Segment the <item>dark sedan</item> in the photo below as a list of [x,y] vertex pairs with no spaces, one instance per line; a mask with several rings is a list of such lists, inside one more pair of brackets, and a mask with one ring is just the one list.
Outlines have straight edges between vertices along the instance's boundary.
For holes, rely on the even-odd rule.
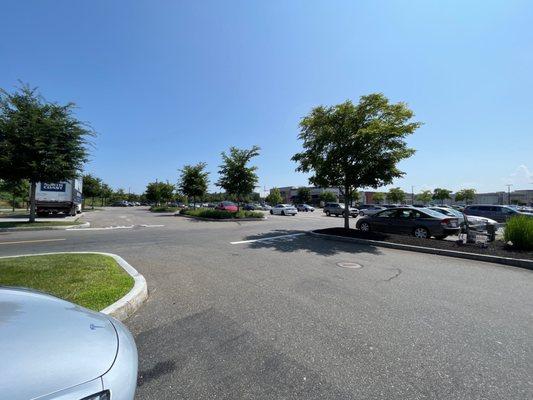
[[382,211],[370,216],[361,217],[356,224],[356,228],[364,232],[374,231],[401,234],[409,234],[419,238],[428,238],[432,236],[438,239],[443,239],[447,236],[452,235],[457,235],[460,231],[459,222],[457,218],[449,217],[442,214],[426,208],[421,209],[408,207],[400,207]]

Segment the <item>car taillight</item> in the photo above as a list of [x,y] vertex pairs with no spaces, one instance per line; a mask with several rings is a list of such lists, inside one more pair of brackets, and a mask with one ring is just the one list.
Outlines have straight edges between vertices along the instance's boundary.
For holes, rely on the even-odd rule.
[[444,219],[442,220],[441,221],[441,225],[444,226],[457,226],[457,220],[453,219]]

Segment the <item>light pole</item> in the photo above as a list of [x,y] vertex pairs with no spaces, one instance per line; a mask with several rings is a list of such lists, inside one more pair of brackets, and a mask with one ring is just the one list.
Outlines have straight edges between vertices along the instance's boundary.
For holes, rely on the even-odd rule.
[[508,189],[508,205],[511,205],[511,198],[510,187],[514,185],[511,184],[508,184],[506,185]]
[[414,205],[414,187],[412,184],[411,189],[411,205]]

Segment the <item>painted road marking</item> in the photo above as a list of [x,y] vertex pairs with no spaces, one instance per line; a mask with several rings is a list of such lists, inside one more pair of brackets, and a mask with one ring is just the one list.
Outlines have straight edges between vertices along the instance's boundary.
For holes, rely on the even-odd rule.
[[257,242],[268,241],[283,238],[295,237],[303,235],[305,235],[305,231],[301,233],[292,234],[276,236],[250,240],[238,241],[234,242],[230,242],[230,244],[240,244]]
[[149,225],[141,224],[143,225],[139,225],[117,226],[104,227],[82,228],[69,228],[65,230],[70,231],[95,231],[106,230],[125,229],[131,229],[135,227],[135,226],[142,227],[150,228],[157,227],[163,227],[166,225]]
[[46,242],[59,241],[63,241],[67,239],[63,238],[60,238],[58,239],[44,239],[32,240],[20,241],[0,242],[0,245],[17,244],[29,243]]
[[84,228],[71,228],[65,229],[68,231],[89,231],[104,230],[123,229],[131,229],[135,226],[134,225],[130,225],[128,226],[116,226],[104,227]]

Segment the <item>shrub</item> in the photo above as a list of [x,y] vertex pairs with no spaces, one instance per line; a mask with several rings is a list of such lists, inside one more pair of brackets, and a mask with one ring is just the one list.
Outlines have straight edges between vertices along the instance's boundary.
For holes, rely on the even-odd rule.
[[163,206],[154,206],[150,207],[150,209],[151,212],[175,212],[177,209],[177,207]]
[[504,240],[507,242],[511,242],[514,248],[522,250],[533,250],[533,217],[523,215],[510,218],[507,222],[504,234]]
[[210,209],[202,208],[196,209],[184,209],[180,211],[180,215],[186,215],[203,218],[216,219],[231,219],[254,218],[263,218],[263,214],[261,212],[247,211],[241,210],[237,212],[231,212],[219,210]]

